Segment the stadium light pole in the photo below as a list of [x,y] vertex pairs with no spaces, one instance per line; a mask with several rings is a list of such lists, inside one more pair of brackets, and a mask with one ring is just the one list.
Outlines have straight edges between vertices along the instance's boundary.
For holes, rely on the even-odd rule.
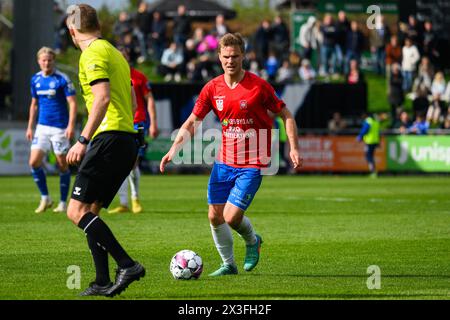
[[53,47],[54,43],[54,27],[55,19],[53,6],[54,0],[41,0],[37,1],[21,0],[14,0],[13,5],[13,11],[14,23],[13,32],[12,67],[13,103],[12,119],[17,120],[27,120],[30,101],[30,81],[32,74],[38,71],[38,66],[36,62],[36,53],[40,47],[45,46]]

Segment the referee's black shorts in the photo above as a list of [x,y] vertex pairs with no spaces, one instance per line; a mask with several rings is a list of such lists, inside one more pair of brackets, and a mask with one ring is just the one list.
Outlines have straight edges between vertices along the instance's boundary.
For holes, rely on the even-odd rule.
[[138,139],[136,134],[118,131],[109,131],[98,134],[92,141],[91,144],[80,165],[73,187],[71,198],[86,203],[91,204],[97,201],[101,203],[104,208],[108,207],[114,198],[121,185],[130,173],[136,163],[139,145]]

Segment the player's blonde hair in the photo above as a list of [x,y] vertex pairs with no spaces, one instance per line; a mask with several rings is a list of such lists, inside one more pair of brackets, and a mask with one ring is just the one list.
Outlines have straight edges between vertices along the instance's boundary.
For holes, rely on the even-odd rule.
[[220,55],[221,49],[221,48],[225,47],[234,46],[238,46],[243,54],[245,53],[245,42],[241,34],[237,33],[231,34],[233,33],[227,33],[220,39],[218,48],[218,52]]
[[38,60],[41,55],[44,54],[52,55],[54,60],[56,58],[56,54],[54,50],[52,48],[46,47],[44,46],[38,50],[37,55],[36,55]]

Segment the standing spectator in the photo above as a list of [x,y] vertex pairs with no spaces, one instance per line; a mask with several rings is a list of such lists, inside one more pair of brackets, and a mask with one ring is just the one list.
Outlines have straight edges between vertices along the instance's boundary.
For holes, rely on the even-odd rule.
[[336,41],[335,51],[336,59],[336,63],[337,69],[340,73],[344,72],[344,67],[345,59],[344,61],[346,46],[346,42],[347,34],[351,28],[349,20],[347,18],[345,11],[338,11],[338,19],[336,25],[337,30]]
[[361,60],[361,56],[364,44],[364,36],[359,29],[359,25],[357,21],[351,21],[351,30],[347,33],[346,44],[346,56],[344,69],[344,73],[347,74],[349,71],[350,60],[357,60],[360,64]]
[[269,44],[271,36],[270,22],[268,20],[264,19],[261,24],[256,31],[254,41],[254,47],[259,66],[264,66],[268,56],[269,50]]
[[160,69],[161,74],[165,77],[165,82],[171,81],[174,76],[176,82],[181,82],[181,75],[183,68],[184,58],[183,51],[176,42],[172,42],[167,49],[165,49],[162,55]]
[[307,59],[303,59],[301,63],[301,67],[299,69],[299,75],[301,80],[306,83],[312,83],[316,78],[316,72],[312,67],[310,61]]
[[424,114],[420,112],[416,114],[416,119],[413,123],[408,129],[408,133],[412,133],[418,135],[424,135],[428,134],[429,124],[425,119]]
[[302,56],[307,59],[311,61],[313,50],[318,49],[318,43],[317,32],[316,23],[317,19],[313,16],[309,16],[307,22],[302,25],[299,32],[299,37],[298,41],[302,47]]
[[433,25],[431,21],[427,21],[424,23],[423,46],[423,55],[428,57],[433,65],[437,66],[439,62],[440,58],[440,54],[438,50],[438,37],[434,30],[433,29]]
[[392,35],[394,36],[391,36],[390,42],[386,47],[386,81],[388,88],[388,94],[389,92],[390,84],[390,80],[392,65],[395,64],[401,64],[402,58],[402,49],[400,45],[399,46],[398,38],[396,35]]
[[426,121],[431,125],[435,125],[439,123],[440,117],[445,105],[443,98],[446,88],[446,84],[444,76],[442,72],[437,72],[434,78],[431,89],[432,97],[432,102],[428,109],[426,116]]
[[116,22],[113,27],[113,35],[115,36],[115,40],[116,44],[121,45],[123,45],[124,41],[123,37],[124,38],[125,34],[128,34],[133,32],[133,26],[131,21],[127,12],[123,11],[119,13],[119,18]]
[[413,45],[415,45],[419,50],[419,52],[422,52],[422,31],[419,25],[415,16],[411,14],[408,18],[407,31],[406,30],[407,38],[411,39]]
[[374,62],[377,74],[381,75],[385,73],[386,45],[390,38],[390,30],[386,23],[383,15],[377,15],[375,19],[375,29],[370,30],[370,45],[372,54],[372,58]]
[[289,32],[288,28],[282,19],[278,14],[274,19],[274,22],[271,28],[271,49],[273,50],[278,61],[284,60],[287,56],[289,52],[289,47],[290,43]]
[[364,76],[359,67],[359,64],[357,60],[354,59],[350,61],[350,70],[346,77],[348,85],[349,84],[356,84],[364,82]]
[[420,58],[419,52],[416,46],[415,46],[410,38],[405,38],[405,45],[402,50],[402,58],[403,84],[403,89],[405,93],[410,92],[413,82],[414,74],[416,71],[416,65]]
[[337,37],[337,30],[336,26],[333,21],[331,14],[325,14],[323,21],[323,25],[321,27],[321,31],[323,35],[323,44],[321,48],[321,67],[320,74],[325,76],[331,74],[335,73],[335,65],[333,57],[334,55]]
[[166,44],[166,23],[163,18],[159,11],[153,11],[153,18],[151,28],[151,41],[153,49],[153,55],[156,60],[160,61],[163,52]]
[[391,114],[392,124],[394,124],[396,118],[398,113],[397,112],[399,107],[401,107],[404,101],[403,79],[399,63],[394,63],[392,66],[389,85],[389,93],[388,97],[389,103],[391,107]]
[[229,32],[229,28],[228,27],[225,23],[225,19],[223,15],[224,14],[220,14],[216,16],[215,20],[215,24],[212,29],[211,32],[217,39],[219,39],[224,35]]
[[189,36],[191,32],[191,22],[189,18],[186,13],[186,7],[183,5],[179,5],[177,9],[177,15],[174,19],[173,32],[173,37],[175,42],[179,48],[184,48],[185,43]]
[[136,24],[135,33],[139,42],[141,55],[138,59],[139,64],[143,62],[147,59],[147,52],[149,37],[151,31],[152,21],[152,14],[148,10],[148,6],[146,2],[142,1],[139,5],[138,10],[134,19]]

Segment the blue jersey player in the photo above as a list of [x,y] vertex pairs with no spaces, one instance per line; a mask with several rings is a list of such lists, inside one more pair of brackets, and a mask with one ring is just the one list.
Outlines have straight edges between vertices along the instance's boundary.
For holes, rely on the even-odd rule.
[[[31,101],[28,125],[26,136],[28,140],[32,142],[29,162],[33,178],[36,183],[41,194],[41,201],[35,212],[40,214],[53,205],[48,191],[45,172],[42,167],[43,157],[52,149],[56,156],[57,163],[60,173],[60,186],[61,200],[53,212],[66,212],[66,201],[70,185],[70,172],[66,159],[66,155],[70,147],[70,140],[74,134],[77,109],[74,86],[69,78],[55,68],[55,53],[51,48],[43,47],[37,52],[37,61],[41,70],[31,78]],[[32,131],[36,123],[36,130]]]

